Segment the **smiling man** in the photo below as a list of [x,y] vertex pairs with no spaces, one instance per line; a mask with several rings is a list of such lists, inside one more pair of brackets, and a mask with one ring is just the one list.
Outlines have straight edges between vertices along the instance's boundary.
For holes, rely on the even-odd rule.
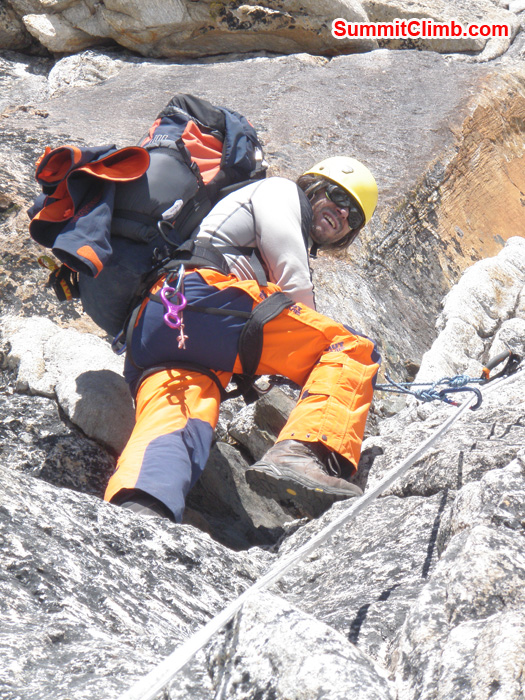
[[[360,495],[361,491],[348,480],[357,468],[364,429],[380,359],[373,341],[316,312],[308,255],[320,247],[348,246],[371,217],[377,204],[377,185],[369,169],[351,157],[333,157],[320,162],[294,182],[279,176],[257,181],[231,193],[216,204],[153,287],[137,318],[128,345],[125,375],[136,398],[137,423],[108,486],[105,499],[144,514],[162,515],[181,522],[186,496],[205,468],[224,391],[233,375],[285,375],[304,389],[275,445],[245,473],[252,489],[294,508],[298,514],[315,518],[335,501]],[[174,329],[163,289],[177,301],[182,323]]]
[[370,219],[377,203],[377,185],[370,171],[361,163],[354,159],[343,157],[333,157],[319,163],[305,173],[298,181],[298,185],[306,192],[313,210],[313,223],[310,235],[317,246],[346,247],[355,239],[361,229]]

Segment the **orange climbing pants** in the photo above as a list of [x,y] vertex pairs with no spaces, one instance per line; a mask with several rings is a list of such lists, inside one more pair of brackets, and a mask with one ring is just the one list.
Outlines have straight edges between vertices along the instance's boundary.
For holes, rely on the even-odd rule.
[[[260,375],[283,375],[304,388],[277,441],[289,439],[322,443],[357,466],[367,416],[373,393],[373,382],[378,370],[380,359],[372,340],[348,330],[342,325],[301,304],[295,304],[264,325],[263,348],[257,371]],[[220,394],[216,383],[204,374],[181,370],[162,370],[151,375],[140,384],[136,398],[136,426],[109,482],[105,498],[110,501],[123,489],[141,489],[163,502],[180,522],[187,494],[205,467],[219,414]],[[261,290],[255,281],[244,281],[209,270],[200,270],[196,274],[217,292],[235,289],[250,297],[250,304],[260,301]],[[223,387],[227,385],[233,373],[242,373],[239,356],[232,357],[230,369],[216,369],[214,359],[221,354],[221,336],[209,337],[208,350],[210,360],[207,366],[214,369]],[[137,326],[141,347],[148,347],[147,336],[158,340],[151,328],[161,331],[163,306],[149,302],[147,307],[160,318],[148,325]],[[192,360],[190,349],[192,329],[187,332],[188,361]],[[266,295],[280,289],[271,284],[264,288]],[[173,343],[173,355],[180,357],[177,343]],[[205,324],[206,320],[201,313],[198,323]]]

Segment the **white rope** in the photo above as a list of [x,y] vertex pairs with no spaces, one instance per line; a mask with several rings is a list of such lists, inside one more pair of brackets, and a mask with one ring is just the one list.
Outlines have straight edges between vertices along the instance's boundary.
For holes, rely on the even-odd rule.
[[[297,563],[303,559],[321,544],[330,538],[335,531],[354,518],[388,488],[392,483],[405,474],[408,470],[459,418],[478,397],[472,396],[467,399],[443,424],[399,465],[391,470],[377,485],[358,498],[353,500],[352,505],[343,512],[315,536],[298,549],[279,560],[269,571],[180,646],[126,692],[120,696],[119,700],[152,700],[193,657],[206,645],[213,635],[225,626],[240,609],[249,597],[275,583]],[[483,390],[488,391],[503,381],[515,378],[515,374],[490,384]]]

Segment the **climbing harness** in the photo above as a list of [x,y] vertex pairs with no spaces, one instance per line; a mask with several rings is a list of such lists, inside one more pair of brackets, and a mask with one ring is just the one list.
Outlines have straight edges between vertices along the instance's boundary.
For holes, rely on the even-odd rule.
[[[352,520],[398,479],[440,439],[472,404],[478,396],[472,395],[467,398],[453,414],[442,425],[400,464],[392,469],[377,484],[359,498],[353,499],[352,505],[346,509],[315,536],[299,548],[279,561],[263,576],[237,598],[167,657],[156,667],[121,696],[118,700],[153,700],[170,682],[178,672],[207,644],[214,634],[223,628],[243,606],[245,602],[259,592],[280,580],[294,565],[303,560],[321,544],[328,540],[337,530]],[[514,375],[500,378],[481,390],[487,393],[505,382],[516,379]],[[517,366],[512,375],[523,368]],[[505,353],[506,357],[512,353]],[[490,363],[494,367],[494,360]]]
[[[474,394],[477,399],[476,403],[469,408],[476,411],[482,404],[482,395],[480,389],[469,385],[474,384],[484,385],[498,378],[509,376],[516,372],[520,365],[522,358],[511,351],[504,351],[489,361],[483,369],[481,377],[473,378],[466,375],[457,375],[453,377],[444,377],[437,381],[416,383],[412,382],[396,382],[385,372],[385,378],[389,384],[377,384],[374,390],[410,395],[423,402],[428,402],[439,400],[451,405],[458,406],[461,405],[448,395],[453,394],[469,392]],[[504,360],[508,361],[498,374],[490,376],[491,370],[501,364]]]
[[[133,356],[132,349],[132,335],[142,306],[137,306],[128,322],[125,341],[120,335],[118,348],[114,343],[114,350],[120,352],[126,351],[128,360],[141,371],[141,375],[135,386],[137,391],[139,385],[152,374],[160,371],[179,370],[202,373],[211,378],[219,390],[221,402],[242,395],[246,403],[253,403],[264,391],[255,386],[256,370],[259,365],[263,347],[263,330],[265,325],[294,303],[291,297],[282,292],[274,292],[255,305],[251,311],[245,311],[204,306],[187,301],[183,293],[184,265],[180,264],[176,271],[169,270],[160,293],[148,293],[148,300],[163,304],[165,309],[164,320],[170,328],[179,328],[178,349],[185,349],[185,341],[189,338],[184,333],[184,326],[182,318],[182,309],[186,308],[196,313],[238,317],[246,320],[239,338],[238,352],[243,373],[233,375],[237,388],[226,391],[222,386],[216,372],[200,364],[182,360],[178,360],[147,368],[139,365]],[[179,304],[173,304],[169,299],[178,293]]]

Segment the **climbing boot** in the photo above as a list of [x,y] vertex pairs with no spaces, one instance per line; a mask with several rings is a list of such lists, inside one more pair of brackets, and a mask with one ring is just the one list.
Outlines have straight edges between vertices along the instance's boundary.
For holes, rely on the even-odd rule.
[[165,518],[173,521],[175,520],[172,513],[166,506],[153,496],[137,489],[124,490],[119,494],[120,498],[118,497],[112,501],[116,505],[130,510],[135,513],[145,516],[149,516]]
[[259,494],[276,500],[284,506],[296,511],[303,517],[315,518],[327,510],[334,502],[362,495],[362,490],[345,479],[336,456],[320,443],[310,443],[291,440],[285,440],[275,444],[262,458],[245,472],[247,481],[251,488]]

